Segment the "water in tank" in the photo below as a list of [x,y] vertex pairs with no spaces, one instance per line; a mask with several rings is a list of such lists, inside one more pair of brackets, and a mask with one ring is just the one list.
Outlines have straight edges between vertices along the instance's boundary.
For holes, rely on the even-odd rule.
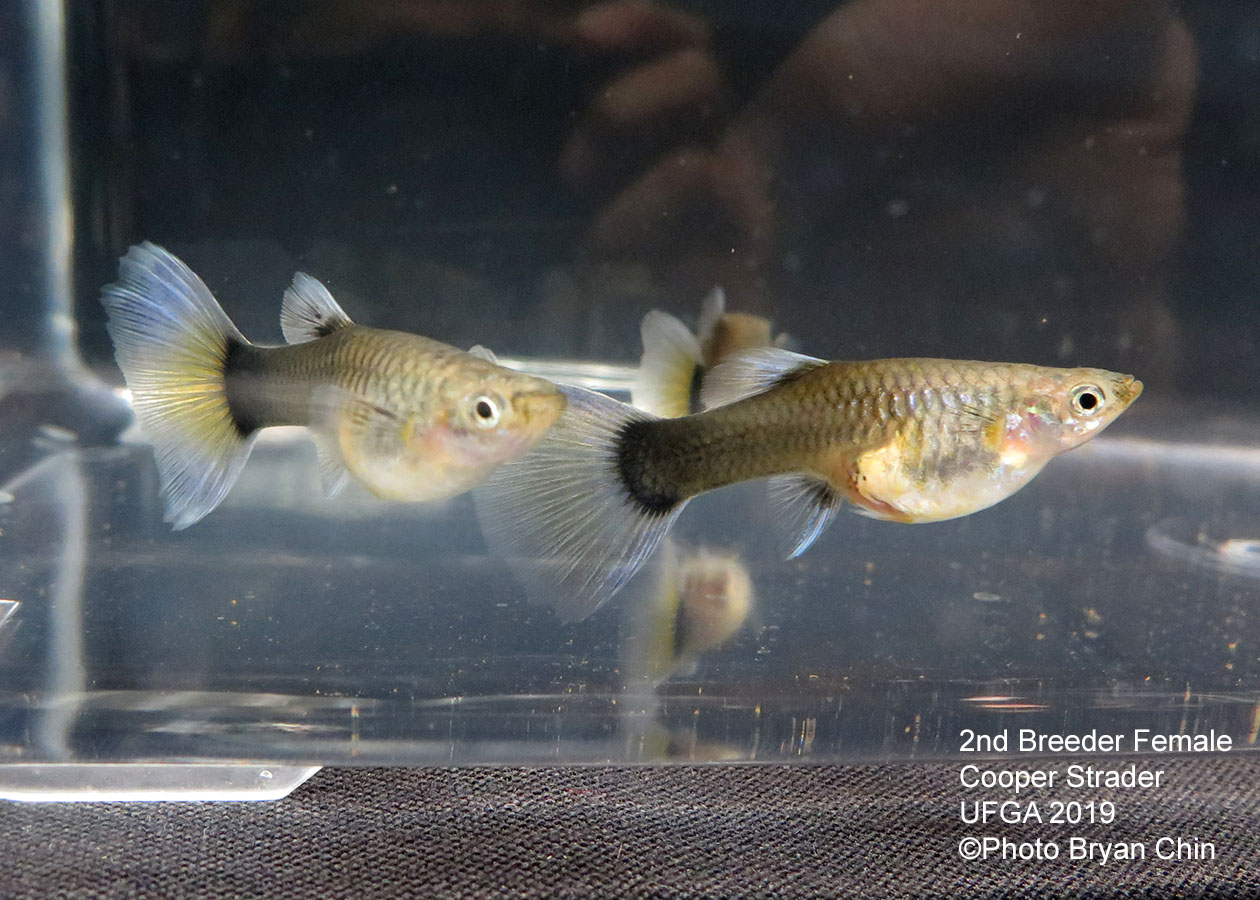
[[[957,755],[964,729],[1229,734],[1237,748],[1254,744],[1260,724],[1260,360],[1259,19],[1249,5],[1128,0],[1083,4],[806,0],[770,5],[655,0],[290,3],[268,0],[29,2],[0,9],[0,313],[0,763],[107,762],[451,763],[712,760],[894,760]],[[1055,458],[1017,494],[971,515],[923,525],[839,513],[796,558],[762,479],[695,496],[637,573],[588,615],[562,615],[529,591],[529,565],[486,537],[497,509],[466,492],[425,503],[380,499],[356,479],[329,500],[308,429],[265,429],[224,502],[186,529],[170,528],[149,433],[136,425],[99,298],[132,244],[163,246],[197,273],[250,341],[279,346],[281,300],[298,270],[320,280],[354,322],[494,351],[500,364],[628,400],[644,353],[639,326],[653,309],[672,315],[689,334],[837,360],[932,358],[1100,368],[1137,376],[1144,392],[1104,433]],[[674,388],[685,404],[704,383],[703,363]]]

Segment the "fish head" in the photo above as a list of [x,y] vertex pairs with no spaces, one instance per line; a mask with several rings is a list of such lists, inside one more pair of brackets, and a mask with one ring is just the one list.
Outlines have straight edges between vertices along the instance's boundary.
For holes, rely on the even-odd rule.
[[557,386],[548,381],[488,364],[488,371],[471,385],[458,386],[447,394],[445,416],[448,438],[455,457],[463,459],[471,467],[491,467],[516,457],[534,446],[560,417],[566,406],[566,398]]
[[1022,408],[1024,432],[1032,443],[1037,444],[1047,457],[1075,448],[1103,430],[1131,405],[1142,392],[1143,383],[1130,375],[1089,368],[1046,370],[1030,381],[1029,391]]
[[479,359],[461,360],[460,369],[435,383],[422,384],[416,392],[420,403],[398,412],[367,404],[339,417],[336,429],[337,441],[347,468],[369,491],[384,499],[411,502],[435,501],[470,490],[486,479],[499,465],[530,450],[559,418],[568,401],[559,388],[545,380],[523,375]]

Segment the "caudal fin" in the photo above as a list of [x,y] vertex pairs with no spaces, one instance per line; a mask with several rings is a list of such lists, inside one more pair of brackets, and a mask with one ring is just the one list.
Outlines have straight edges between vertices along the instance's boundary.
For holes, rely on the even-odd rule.
[[121,260],[119,280],[103,289],[101,300],[109,315],[108,326],[120,368],[131,391],[137,418],[153,445],[166,506],[165,519],[178,530],[190,526],[212,511],[229,491],[249,455],[254,435],[239,428],[232,415],[225,390],[224,367],[231,348],[248,344],[217,303],[206,285],[179,259],[158,246],[147,242],[132,247]]
[[632,405],[660,417],[675,417],[686,416],[691,412],[692,398],[702,358],[700,345],[696,337],[674,316],[658,310],[653,310],[645,315],[641,325],[643,351],[631,393]]
[[491,547],[502,553],[523,584],[530,600],[551,606],[565,622],[587,617],[620,590],[653,552],[686,502],[682,500],[667,509],[650,508],[634,497],[623,480],[618,455],[623,433],[630,424],[654,417],[597,393],[566,385],[567,409],[541,442],[527,454],[502,466],[474,492],[481,527]]

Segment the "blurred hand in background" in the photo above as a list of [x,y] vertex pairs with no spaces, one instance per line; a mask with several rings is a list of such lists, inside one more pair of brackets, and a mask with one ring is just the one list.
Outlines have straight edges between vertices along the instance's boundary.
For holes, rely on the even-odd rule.
[[259,0],[224,0],[211,6],[211,55],[355,53],[414,32],[473,40],[506,36],[573,53],[596,73],[557,153],[557,172],[587,216],[583,259],[645,264],[663,292],[690,306],[716,284],[724,285],[733,309],[774,315],[787,330],[806,335],[813,323],[793,320],[792,310],[833,309],[836,323],[815,353],[940,353],[1012,355],[1031,345],[1051,348],[1041,362],[1086,362],[1123,368],[1130,358],[1172,369],[1179,339],[1164,293],[1167,265],[1185,221],[1180,154],[1194,96],[1196,63],[1193,39],[1168,0],[851,0],[822,15],[762,76],[731,70],[742,56],[724,50],[729,23],[704,18],[700,7],[641,0],[565,3],[536,0],[404,0],[303,4],[281,25],[259,13]]

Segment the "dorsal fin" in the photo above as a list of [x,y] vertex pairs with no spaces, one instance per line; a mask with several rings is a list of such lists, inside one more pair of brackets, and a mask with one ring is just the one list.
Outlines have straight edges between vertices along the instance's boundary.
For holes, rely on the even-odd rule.
[[705,377],[701,392],[701,400],[705,409],[726,405],[767,390],[782,382],[790,375],[826,364],[824,360],[777,348],[765,347],[739,353],[712,369]]
[[478,344],[469,348],[468,353],[473,356],[493,364],[499,364],[496,355],[488,348],[482,345]]
[[284,294],[281,315],[281,325],[284,338],[289,345],[311,341],[328,335],[353,323],[324,285],[316,279],[299,271],[294,276],[292,283]]

